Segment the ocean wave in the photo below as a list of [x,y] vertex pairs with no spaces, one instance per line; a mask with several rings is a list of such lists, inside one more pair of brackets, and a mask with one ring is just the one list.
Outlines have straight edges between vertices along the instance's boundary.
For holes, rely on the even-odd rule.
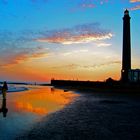
[[[24,91],[29,89],[26,87],[19,87],[13,86],[9,86],[8,89],[7,93],[8,92],[19,92]],[[0,93],[1,95],[1,91],[0,89]],[[0,88],[1,90],[1,85]]]

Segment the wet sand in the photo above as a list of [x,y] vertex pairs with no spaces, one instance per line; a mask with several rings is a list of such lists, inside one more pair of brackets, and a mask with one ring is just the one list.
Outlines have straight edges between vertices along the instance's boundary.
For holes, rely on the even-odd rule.
[[37,124],[33,128],[33,129],[22,135],[16,138],[19,139],[42,140],[46,139],[47,140],[125,140],[123,139],[130,140],[139,140],[140,138],[140,95],[130,94],[131,95],[123,94],[112,93],[104,94],[100,93],[94,94],[96,93],[91,93],[85,94],[83,93],[78,97],[71,103],[61,110],[51,114],[45,117]]
[[[28,86],[22,85],[14,85],[14,87],[10,87],[10,89],[18,89],[25,86],[25,87],[29,89],[30,90],[21,91],[17,90],[17,92],[8,92],[7,95],[7,100],[3,100],[1,94],[0,97],[0,140],[15,140],[16,137],[29,130],[37,123],[41,121],[44,116],[46,116],[51,113],[61,109],[65,107],[65,105],[72,101],[77,95],[71,92],[65,92],[62,90],[58,89],[54,89],[51,87],[46,86],[42,86],[26,85]],[[4,110],[8,110],[6,112],[6,114]]]

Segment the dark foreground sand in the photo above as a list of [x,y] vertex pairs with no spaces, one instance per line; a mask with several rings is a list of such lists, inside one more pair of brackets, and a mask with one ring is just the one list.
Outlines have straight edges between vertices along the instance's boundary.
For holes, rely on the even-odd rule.
[[16,139],[42,140],[140,140],[140,95],[130,95],[124,94],[124,95],[112,93],[106,94],[102,94],[98,93],[98,94],[89,93],[87,94],[81,94],[81,96],[75,99],[74,102],[69,105],[67,105],[64,109],[49,115],[44,118],[41,122],[34,126],[34,128],[25,134],[24,134]]

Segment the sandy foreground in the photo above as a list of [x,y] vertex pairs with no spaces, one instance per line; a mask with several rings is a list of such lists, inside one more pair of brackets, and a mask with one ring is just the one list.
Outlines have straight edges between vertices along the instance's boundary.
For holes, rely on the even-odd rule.
[[94,94],[96,93],[88,93],[86,94],[82,93],[71,103],[61,110],[51,114],[45,117],[29,131],[22,135],[17,137],[16,139],[39,140],[140,140],[140,95],[132,95],[112,93],[104,94],[100,93]]

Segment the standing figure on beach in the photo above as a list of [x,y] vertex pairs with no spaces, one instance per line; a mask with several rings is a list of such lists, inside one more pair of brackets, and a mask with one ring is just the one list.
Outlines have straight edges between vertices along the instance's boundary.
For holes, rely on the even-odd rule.
[[3,99],[6,99],[6,93],[8,89],[8,87],[6,81],[4,81],[2,88],[2,93]]

